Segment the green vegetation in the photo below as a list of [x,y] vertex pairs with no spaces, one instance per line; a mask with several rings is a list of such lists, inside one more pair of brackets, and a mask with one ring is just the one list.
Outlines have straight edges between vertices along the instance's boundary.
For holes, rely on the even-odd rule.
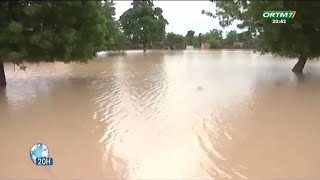
[[185,38],[181,35],[173,33],[168,33],[167,35],[166,33],[165,40],[165,45],[170,47],[170,49],[184,49],[185,47]]
[[119,22],[115,21],[115,17],[114,19],[115,14],[115,10],[114,3],[111,1],[104,1],[103,4],[104,9],[103,14],[104,12],[106,19],[107,17],[106,25],[108,34],[109,35],[105,37],[106,44],[105,47],[107,50],[119,50],[123,49],[126,43],[126,38],[121,29]]
[[11,62],[15,64],[20,64],[24,62],[38,62],[42,61],[49,62],[62,61],[66,63],[73,61],[80,61],[85,62],[93,57],[97,52],[107,50],[120,50],[125,49],[128,43],[142,43],[145,52],[148,44],[155,42],[163,41],[165,37],[165,28],[168,23],[162,14],[162,9],[154,6],[152,0],[146,1],[133,0],[131,8],[124,12],[117,22],[114,17],[115,11],[113,0],[95,1],[23,1],[19,1],[2,1],[0,4],[0,44],[2,48],[0,50],[0,86],[6,85],[6,81],[3,62]]
[[109,4],[98,1],[47,1],[43,2],[37,1],[2,1],[0,4],[0,47],[0,86],[6,85],[5,75],[3,67],[3,62],[7,61],[19,64],[24,61],[31,62],[47,61],[46,62],[62,61],[67,63],[73,61],[86,61],[94,56],[96,52],[104,50],[111,36],[110,27],[107,22],[113,21],[112,17],[112,13],[107,13]]
[[[233,48],[233,43],[236,42],[243,42],[245,41],[243,33],[238,33],[235,31],[231,31],[231,33],[235,33],[235,37],[231,37],[229,32],[226,39],[223,39],[222,32],[222,30],[214,29],[204,34],[200,33],[199,34],[198,36],[194,36],[195,32],[193,30],[189,30],[184,38],[182,35],[181,35],[173,33],[168,33],[166,36],[165,41],[165,45],[170,47],[170,49],[176,49],[176,47],[180,47],[177,49],[184,49],[185,44],[186,45],[191,45],[197,48],[200,48],[202,43],[208,43],[212,49],[219,48],[223,48],[227,47],[229,48]],[[224,42],[228,42],[229,43],[224,43]],[[228,45],[230,46],[225,46]]]
[[236,31],[235,30],[231,30],[233,31],[228,32],[224,41],[224,44],[227,45],[232,45],[236,42],[238,42],[238,35]]
[[213,48],[221,48],[222,46],[222,41],[223,37],[222,36],[222,31],[220,30],[214,29],[204,35],[205,37],[205,42],[210,44],[210,47]]
[[[245,32],[241,32],[239,33],[234,30],[231,31],[227,33],[226,38],[223,38],[222,34],[222,30],[214,29],[211,30],[211,31],[204,34],[200,33],[199,34],[198,36],[194,36],[195,32],[191,30],[187,32],[187,34],[185,37],[185,41],[187,45],[191,45],[197,48],[201,48],[202,43],[208,43],[211,49],[224,48],[237,48],[237,46],[235,46],[235,43],[242,43],[241,49],[242,48],[255,48],[255,42],[253,38],[250,33]],[[172,43],[175,40],[171,40]]]
[[242,43],[242,48],[255,48],[255,41],[251,34],[247,32],[242,32],[238,33],[234,30],[228,32],[225,39],[224,38],[222,43],[224,48],[228,48],[235,47],[235,43]]
[[[227,33],[226,38],[222,38],[222,31],[214,28],[208,33],[195,35],[195,31],[189,30],[185,36],[172,33],[165,34],[165,30],[168,23],[164,16],[161,8],[155,7],[152,0],[133,0],[132,7],[123,13],[117,22],[114,17],[115,11],[113,0],[95,1],[1,1],[0,6],[0,86],[6,85],[6,81],[3,62],[11,62],[15,64],[20,64],[24,62],[38,62],[42,61],[49,62],[61,61],[67,63],[73,61],[85,62],[93,57],[97,52],[107,50],[122,50],[131,45],[141,45],[144,51],[153,44],[164,44],[172,49],[184,49],[186,45],[192,45],[199,48],[204,43],[209,44],[210,48],[234,48],[236,44],[244,48],[251,48],[257,46],[257,50],[263,53],[270,53],[274,55],[300,59],[293,69],[294,72],[302,72],[306,61],[320,56],[320,18],[320,3],[315,1],[245,1],[241,0],[225,1],[216,1],[216,12],[212,13],[203,10],[201,13],[214,18],[219,18],[221,27],[229,26],[236,20],[240,20],[239,28],[246,31],[239,33],[233,30]],[[262,13],[269,10],[274,11],[293,10],[297,11],[296,18],[288,19],[286,24],[273,24],[270,19],[262,19]]]
[[187,45],[193,45],[194,43],[193,44],[195,32],[193,30],[189,30],[186,35],[185,37]]
[[[257,50],[263,54],[266,53],[270,53],[276,56],[280,56],[292,58],[299,58],[297,63],[292,70],[292,71],[301,73],[307,60],[314,58],[319,57],[320,53],[319,49],[320,45],[320,2],[316,1],[250,1],[234,0],[232,1],[215,1],[217,9],[215,14],[203,11],[202,13],[214,17],[218,17],[220,21],[220,25],[224,27],[229,26],[235,20],[239,20],[243,22],[238,25],[239,28],[244,29],[256,39],[257,43]],[[294,10],[297,12],[294,19],[287,19],[285,24],[273,24],[271,20],[262,18],[262,11],[285,11],[287,10]]]
[[197,47],[200,48],[202,43],[205,43],[205,39],[206,39],[204,35],[201,34],[203,33],[199,33],[199,35],[197,37]]
[[147,50],[147,45],[153,42],[162,41],[165,36],[165,28],[168,23],[166,19],[163,17],[162,13],[163,13],[162,9],[158,7],[154,7],[153,1],[149,0],[148,1],[140,0],[134,0],[132,4],[131,3],[132,7],[123,13],[120,18],[120,21],[125,33],[127,36],[129,41],[133,44],[142,43],[144,52]]

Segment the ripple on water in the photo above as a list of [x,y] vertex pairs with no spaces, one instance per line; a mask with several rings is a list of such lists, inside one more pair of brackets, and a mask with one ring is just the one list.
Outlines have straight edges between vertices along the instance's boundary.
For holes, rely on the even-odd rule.
[[[266,177],[270,179],[277,177],[302,177],[309,178],[320,177],[319,170],[319,115],[318,109],[320,100],[318,62],[308,63],[304,77],[293,76],[290,69],[295,62],[289,60],[275,61],[269,56],[252,55],[248,52],[232,51],[181,52],[177,53],[170,51],[174,56],[163,53],[142,55],[138,53],[119,58],[113,57],[92,61],[85,65],[74,64],[45,64],[40,66],[32,65],[24,72],[6,69],[9,84],[5,93],[1,94],[0,139],[3,144],[2,151],[7,154],[22,148],[27,149],[35,139],[42,138],[53,145],[54,157],[63,157],[66,145],[78,151],[64,158],[52,168],[64,179],[87,178],[94,179],[246,179]],[[0,162],[0,176],[5,178],[20,177],[46,177],[39,171],[30,171],[29,162],[22,153],[15,152],[16,156],[4,156]],[[88,166],[84,167],[80,164],[68,164],[80,156],[84,158]],[[18,163],[13,165],[6,163],[13,160]]]

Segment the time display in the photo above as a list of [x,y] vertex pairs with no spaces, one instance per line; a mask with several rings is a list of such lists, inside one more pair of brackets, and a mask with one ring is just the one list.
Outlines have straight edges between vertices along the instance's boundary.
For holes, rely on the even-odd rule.
[[286,19],[272,19],[272,23],[275,24],[285,24],[286,23]]

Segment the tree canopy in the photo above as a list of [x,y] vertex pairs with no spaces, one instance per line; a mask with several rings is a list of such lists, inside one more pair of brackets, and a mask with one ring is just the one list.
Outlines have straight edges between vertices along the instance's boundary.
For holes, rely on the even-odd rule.
[[195,33],[195,31],[191,30],[189,30],[186,35],[185,37],[187,45],[193,45],[193,40]]
[[203,42],[204,44],[205,40],[205,36],[201,34],[203,33],[199,33],[197,38],[198,42],[198,47],[200,47]]
[[45,61],[49,62],[60,61],[66,62],[75,61],[86,61],[92,58],[96,52],[101,51],[105,49],[112,34],[111,29],[113,19],[112,17],[113,13],[108,4],[100,1],[24,1],[1,1],[0,6],[0,85],[5,85],[6,83],[3,67],[3,62],[12,62],[18,64],[25,61],[30,62],[36,62]]
[[236,31],[234,30],[232,30],[228,32],[224,41],[225,44],[228,45],[233,45],[233,43],[238,41],[238,35]]
[[107,18],[106,22],[107,32],[109,32],[109,34],[105,37],[106,45],[106,49],[109,50],[119,50],[124,49],[127,42],[127,38],[122,29],[120,22],[115,20],[115,10],[114,3],[111,1],[104,1],[103,5],[104,9],[105,17]]
[[185,41],[184,36],[178,34],[172,33],[168,33],[167,35],[166,33],[165,41],[165,45],[170,47],[170,49],[178,49],[176,48],[180,49],[184,48],[185,44]]
[[212,29],[212,30],[204,35],[205,39],[205,42],[210,44],[210,47],[213,48],[221,48],[222,46],[222,38],[223,40],[222,34],[222,30],[214,29]]
[[132,43],[142,43],[145,51],[146,51],[147,45],[152,42],[159,41],[163,40],[165,36],[165,28],[168,23],[166,19],[163,17],[162,13],[163,13],[162,9],[158,7],[154,7],[152,0],[147,1],[141,0],[135,0],[131,3],[132,7],[125,11],[120,17],[120,22],[123,28],[124,32],[127,36],[129,41]]
[[8,1],[0,3],[0,44],[2,48],[0,50],[0,57],[1,61],[11,61],[17,63],[24,61],[63,61],[68,62],[72,60],[86,60],[91,58],[96,52],[104,49],[105,39],[108,34],[106,23],[106,16],[104,16],[103,8],[101,2],[91,1],[48,1],[44,2],[32,1]]
[[[320,15],[320,1],[250,1],[234,0],[232,1],[215,1],[216,5],[216,15],[211,15],[214,17],[218,17],[220,21],[220,25],[224,27],[231,25],[236,20],[240,20],[241,22],[238,27],[246,30],[254,36],[257,40],[257,50],[263,54],[266,53],[270,53],[276,56],[282,56],[292,58],[299,58],[299,61],[293,69],[296,72],[302,72],[306,60],[320,56],[319,45],[320,47],[320,19],[318,18]],[[294,19],[288,19],[285,24],[275,24],[269,19],[263,19],[262,16],[263,11],[287,11],[290,10],[296,10],[296,15]],[[204,14],[210,15],[209,13],[201,12]]]

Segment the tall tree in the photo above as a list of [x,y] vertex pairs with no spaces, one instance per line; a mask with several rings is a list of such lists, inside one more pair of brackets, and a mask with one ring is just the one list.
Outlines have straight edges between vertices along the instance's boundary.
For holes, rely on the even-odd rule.
[[119,30],[118,29],[118,25],[115,19],[115,9],[114,4],[112,0],[104,0],[103,3],[103,12],[106,18],[106,22],[107,32],[105,38],[106,45],[105,43],[105,45],[107,50],[114,50],[115,41],[115,37]]
[[197,40],[199,40],[198,36],[193,36],[192,41],[192,46],[198,48],[199,48],[199,41]]
[[120,51],[126,48],[127,41],[127,37],[125,33],[121,31],[123,30],[119,29],[115,35],[114,40],[115,38],[114,50],[116,50]]
[[236,43],[238,39],[237,38],[238,35],[236,31],[234,30],[232,30],[228,32],[225,39],[224,40],[224,44],[227,45],[232,45],[232,47],[235,41]]
[[171,32],[171,33],[166,34],[165,41],[165,45],[170,47],[170,49],[174,49],[179,48],[179,49],[183,48],[185,43],[184,36],[177,34]]
[[205,39],[204,35],[201,34],[203,33],[199,33],[198,38],[198,48],[200,48],[202,43],[206,42],[205,41]]
[[155,41],[160,41],[164,39],[165,35],[165,28],[168,23],[166,19],[162,16],[163,12],[162,9],[158,7],[154,7],[153,1],[149,0],[148,1],[142,0],[134,0],[131,5],[133,6],[130,8],[121,15],[119,19],[124,31],[131,43],[142,43],[144,52],[147,50],[147,45]]
[[245,42],[246,41],[245,37],[246,39],[246,34],[243,32],[239,33],[237,33],[237,41],[241,42]]
[[205,41],[210,44],[210,47],[213,48],[221,48],[222,46],[222,38],[223,40],[222,34],[222,30],[214,29],[213,30],[209,30],[211,31],[205,34]]
[[[240,20],[242,23],[237,26],[240,28],[245,29],[257,38],[257,50],[263,54],[266,53],[270,53],[276,56],[282,56],[292,58],[298,58],[299,60],[291,71],[302,73],[304,67],[307,60],[315,58],[320,56],[320,49],[319,51],[320,43],[320,1],[256,1],[250,0],[246,1],[240,0],[235,0],[231,1],[215,1],[216,5],[216,15],[219,19],[222,26],[228,26],[235,20]],[[286,11],[289,10],[296,10],[296,15],[294,19],[287,20],[286,24],[273,24],[270,19],[263,19],[262,16],[263,11]],[[209,14],[204,12],[203,12],[203,14]]]
[[105,40],[107,32],[106,21],[101,2],[97,1],[6,1],[2,1],[0,5],[0,86],[6,85],[5,72],[4,74],[3,62],[12,62],[18,64],[25,61],[30,62],[37,62],[44,61],[48,62],[61,61],[65,62],[76,61],[86,61],[94,56],[96,52],[104,50]]
[[193,44],[193,40],[195,33],[195,31],[191,30],[189,30],[186,35],[186,37],[185,35],[187,45],[192,45]]
[[107,50],[120,50],[124,49],[125,45],[126,45],[127,39],[124,33],[123,32],[120,22],[115,20],[115,9],[113,1],[108,0],[104,0],[103,4],[106,21],[107,30],[108,34],[106,34],[105,38],[106,42],[106,46]]

